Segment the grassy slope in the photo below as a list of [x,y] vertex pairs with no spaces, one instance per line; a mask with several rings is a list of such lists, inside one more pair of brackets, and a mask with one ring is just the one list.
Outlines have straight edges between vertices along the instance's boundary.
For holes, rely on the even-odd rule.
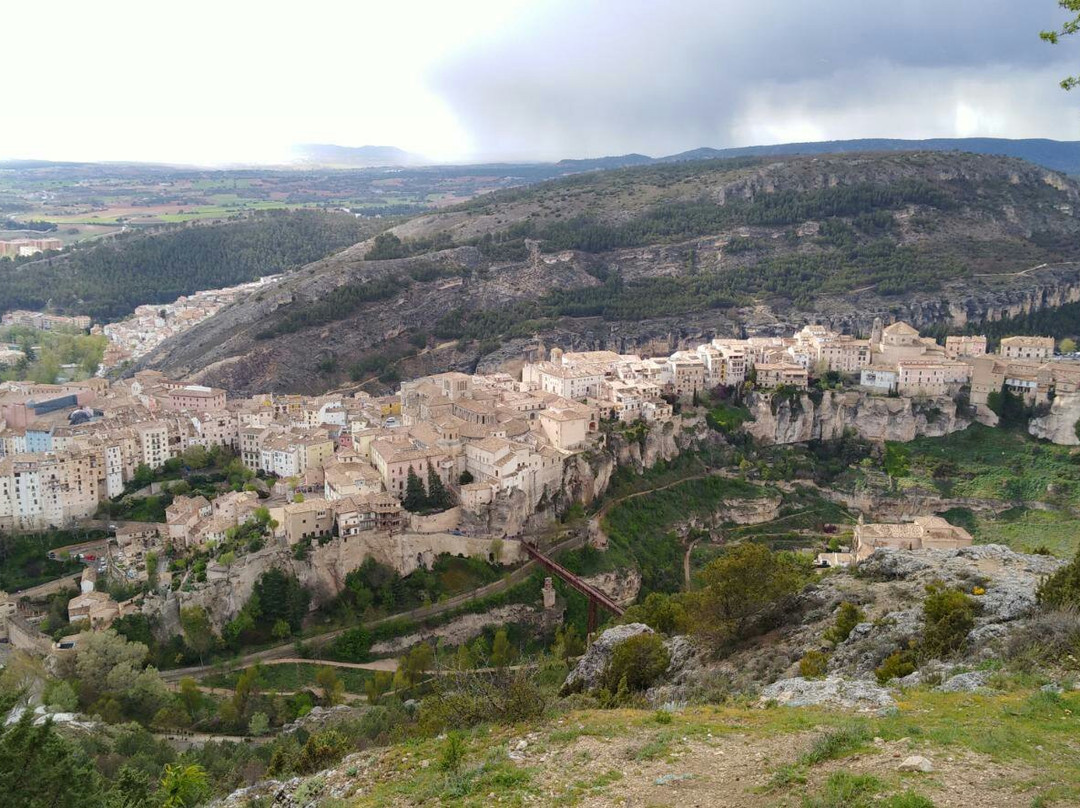
[[[1076,743],[1080,726],[1080,693],[1062,697],[1027,689],[995,695],[943,694],[920,691],[904,694],[896,714],[876,719],[814,709],[759,709],[730,705],[687,708],[660,722],[654,712],[629,710],[571,712],[536,726],[477,729],[465,737],[466,755],[458,774],[442,771],[438,763],[447,742],[440,739],[411,742],[376,754],[349,771],[357,794],[347,804],[361,806],[417,804],[464,805],[500,804],[585,805],[632,804],[638,805],[821,806],[916,806],[969,804],[982,806],[1075,805],[1080,798],[1080,757]],[[934,761],[935,773],[928,775],[899,774],[895,767],[908,754],[922,754]],[[507,757],[524,735],[529,741],[519,761]],[[916,794],[932,802],[915,801]],[[853,782],[861,787],[844,791]]]
[[1002,543],[1019,550],[1032,550],[1044,544],[1057,555],[1070,556],[1080,549],[1080,521],[1075,512],[1080,506],[1080,455],[1073,449],[1038,441],[1023,433],[975,425],[944,438],[923,438],[907,444],[890,444],[890,464],[901,490],[914,493],[920,490],[931,491],[947,497],[993,500],[1005,503],[1038,503],[1041,510],[1017,506],[995,516],[959,508],[947,513],[949,517],[971,530],[978,543]]

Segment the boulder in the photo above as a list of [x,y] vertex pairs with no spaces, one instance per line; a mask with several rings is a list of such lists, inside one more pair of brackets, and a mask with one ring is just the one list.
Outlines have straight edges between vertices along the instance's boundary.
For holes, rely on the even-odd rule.
[[992,675],[990,671],[977,671],[958,674],[951,677],[935,689],[940,692],[972,692],[984,688]]
[[[632,623],[607,629],[597,638],[567,677],[562,688],[563,694],[592,690],[600,686],[614,649],[622,642],[634,636],[655,633],[649,626],[639,623]],[[676,636],[663,641],[671,660],[664,676],[671,682],[678,684],[684,682],[697,668],[699,650],[690,639],[684,636]]]
[[822,706],[861,712],[884,713],[897,707],[893,697],[885,688],[866,680],[852,680],[834,677],[818,680],[796,677],[775,682],[765,687],[761,692],[760,705],[774,702],[781,705],[793,707]]
[[600,686],[604,674],[616,646],[629,638],[643,634],[656,633],[648,626],[641,623],[632,623],[613,627],[605,631],[595,640],[568,675],[562,687],[562,693],[568,693],[592,690]]
[[905,772],[912,772],[929,773],[934,770],[932,763],[928,758],[918,755],[912,755],[903,760],[898,767],[898,771]]

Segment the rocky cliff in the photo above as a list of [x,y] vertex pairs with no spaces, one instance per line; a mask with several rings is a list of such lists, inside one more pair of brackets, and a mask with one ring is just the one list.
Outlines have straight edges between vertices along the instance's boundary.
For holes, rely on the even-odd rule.
[[816,395],[808,394],[786,396],[763,393],[751,395],[747,402],[754,420],[744,426],[753,436],[769,444],[785,444],[838,438],[851,429],[868,440],[910,441],[919,436],[940,437],[966,428],[971,423],[950,397],[915,398],[878,396],[856,391],[827,391]]
[[1034,436],[1061,445],[1080,445],[1080,438],[1077,431],[1077,426],[1080,422],[1080,393],[1058,394],[1052,402],[1048,413],[1031,419],[1029,423],[1029,432]]
[[[749,166],[704,163],[679,169],[600,172],[417,218],[396,228],[398,236],[458,246],[403,258],[367,262],[368,242],[290,274],[274,287],[231,306],[145,357],[139,365],[238,392],[313,392],[344,385],[354,378],[384,374],[389,362],[403,379],[449,369],[509,369],[544,345],[577,350],[603,349],[657,355],[722,335],[787,332],[810,321],[864,335],[878,316],[924,325],[995,320],[1080,300],[1080,186],[1062,176],[1019,161],[970,155],[921,154],[786,158]],[[591,245],[585,238],[565,242],[580,249],[557,249],[559,228],[581,216],[609,228],[640,219],[647,228],[664,205],[706,206],[710,225]],[[875,234],[860,231],[859,213],[887,211],[863,201],[834,216],[820,196],[845,187],[856,194],[872,187],[892,196],[900,186],[933,192],[887,206],[888,226]],[[348,296],[372,280],[397,290],[393,295],[350,306]],[[510,250],[487,250],[475,245],[511,238],[514,225],[536,233]],[[848,268],[852,251],[842,243],[866,248],[869,257],[883,250],[893,257]],[[794,258],[801,272],[786,269]]]

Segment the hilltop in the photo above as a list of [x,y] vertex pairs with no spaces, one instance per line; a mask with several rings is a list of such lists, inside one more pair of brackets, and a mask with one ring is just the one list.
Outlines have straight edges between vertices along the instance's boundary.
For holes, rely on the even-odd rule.
[[656,164],[589,173],[486,195],[435,214],[421,215],[293,274],[271,294],[258,296],[217,315],[147,358],[145,366],[235,389],[320,390],[383,376],[385,380],[449,368],[493,367],[520,357],[537,338],[548,344],[654,352],[717,333],[770,330],[813,319],[854,332],[867,330],[874,315],[904,316],[915,324],[976,321],[1065,303],[1077,276],[1067,263],[1080,257],[1079,184],[1063,175],[1016,159],[946,152],[920,152],[753,158]]

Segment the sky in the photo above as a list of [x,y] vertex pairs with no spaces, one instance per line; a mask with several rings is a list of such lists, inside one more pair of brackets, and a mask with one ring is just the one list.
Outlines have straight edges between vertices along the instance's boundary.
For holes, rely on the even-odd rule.
[[0,119],[0,158],[155,161],[207,165],[285,162],[296,144],[393,145],[440,162],[559,159],[639,152],[657,156],[695,148],[870,137],[1041,137],[1080,141],[1080,89],[1068,94],[1057,86],[1062,77],[1080,72],[1080,36],[1051,47],[1037,35],[1067,19],[1054,0],[582,0],[307,0],[303,3],[278,0],[190,0],[177,4],[122,0],[94,4],[73,0],[39,0],[3,10],[4,42],[0,49],[0,73],[8,87]]

